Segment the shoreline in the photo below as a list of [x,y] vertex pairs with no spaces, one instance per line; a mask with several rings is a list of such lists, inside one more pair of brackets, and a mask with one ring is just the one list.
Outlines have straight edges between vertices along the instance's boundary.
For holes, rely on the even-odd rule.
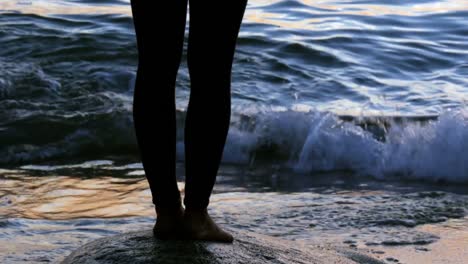
[[[468,256],[468,252],[459,249],[468,239],[468,195],[434,190],[432,186],[413,186],[356,182],[354,186],[337,180],[321,182],[314,178],[315,186],[298,178],[288,180],[271,176],[247,175],[223,167],[212,195],[209,207],[214,220],[224,226],[307,244],[330,244],[365,250],[375,258],[387,261],[396,259],[403,263],[410,263],[412,259],[426,260],[431,258],[432,263],[456,263]],[[140,176],[122,178],[109,176],[87,178],[67,176],[31,176],[18,174],[7,176],[3,173],[0,178],[3,187],[0,193],[0,215],[4,216],[0,223],[3,232],[0,236],[0,261],[18,260],[22,262],[55,261],[82,245],[94,239],[152,227],[156,217],[146,179]],[[411,219],[419,213],[428,218],[415,223]],[[184,183],[179,181],[179,188],[183,193]]]

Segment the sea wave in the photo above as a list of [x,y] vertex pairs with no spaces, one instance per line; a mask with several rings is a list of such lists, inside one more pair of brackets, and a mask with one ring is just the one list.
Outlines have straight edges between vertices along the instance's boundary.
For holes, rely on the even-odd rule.
[[[460,110],[447,111],[438,116],[404,117],[364,116],[342,116],[329,112],[311,111],[261,111],[255,113],[233,113],[231,120],[231,124],[223,154],[222,162],[228,164],[251,166],[266,164],[282,167],[301,174],[336,171],[349,171],[364,176],[369,176],[381,179],[396,178],[436,181],[457,182],[468,182],[468,111]],[[0,131],[2,135],[0,163],[5,165],[56,162],[68,162],[72,159],[88,160],[93,158],[116,157],[121,156],[137,158],[138,154],[131,111],[115,111],[91,115],[79,115],[72,117],[38,117],[26,118],[15,124],[17,128],[6,128]],[[183,134],[186,111],[177,110],[177,156],[179,161],[184,161],[184,149]]]

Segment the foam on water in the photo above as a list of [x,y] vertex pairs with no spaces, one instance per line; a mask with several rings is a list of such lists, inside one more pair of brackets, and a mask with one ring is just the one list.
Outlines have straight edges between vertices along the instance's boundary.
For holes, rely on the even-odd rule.
[[[467,110],[447,111],[432,119],[426,118],[421,121],[402,118],[382,117],[354,117],[350,120],[332,113],[315,111],[304,112],[288,111],[263,111],[249,116],[236,113],[233,117],[224,150],[222,162],[252,167],[263,164],[289,169],[299,174],[313,174],[317,172],[349,171],[361,176],[369,176],[381,179],[397,179],[422,180],[441,182],[468,183],[468,125]],[[71,156],[81,161],[94,158],[111,160],[117,157],[137,157],[137,149],[130,113],[121,112],[112,118],[99,117],[94,120],[76,122],[76,128],[63,138],[50,138],[51,142],[35,142],[24,144],[20,135],[10,136],[9,146],[3,149],[0,161],[5,164],[17,162],[23,165],[37,165],[41,162],[48,166],[60,162],[69,166]],[[185,160],[183,134],[186,111],[178,111],[178,129],[177,156],[179,161]],[[7,129],[1,132],[6,136],[13,132]],[[44,131],[39,133],[46,133],[47,120],[44,120]],[[112,135],[108,133],[108,127],[114,127]],[[90,118],[85,116],[79,120]],[[136,159],[131,162],[141,162]]]
[[391,118],[383,119],[375,123],[385,135],[383,139],[378,137],[378,133],[369,129],[369,126],[358,125],[359,117],[352,122],[343,121],[340,117],[331,113],[319,112],[312,112],[304,113],[291,111],[273,112],[258,116],[255,121],[255,127],[250,131],[243,130],[238,128],[232,129],[225,153],[225,161],[245,163],[254,161],[256,155],[276,161],[286,158],[284,165],[293,169],[297,172],[306,173],[317,171],[351,170],[360,174],[373,176],[378,178],[395,177],[401,177],[409,179],[422,179],[438,181],[461,182],[468,182],[468,124],[467,111],[447,111],[441,114],[437,119],[424,122],[409,121],[397,122]]

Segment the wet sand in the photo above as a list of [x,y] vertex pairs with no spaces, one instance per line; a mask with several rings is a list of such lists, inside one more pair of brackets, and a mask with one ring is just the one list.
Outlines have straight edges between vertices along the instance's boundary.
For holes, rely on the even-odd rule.
[[[467,195],[433,190],[434,186],[428,186],[429,191],[423,191],[424,187],[406,187],[406,193],[395,192],[396,186],[389,183],[359,183],[355,187],[343,184],[343,180],[324,181],[316,180],[317,185],[312,186],[300,179],[284,181],[281,175],[266,178],[259,173],[239,175],[239,170],[225,166],[221,171],[211,199],[210,211],[217,222],[230,227],[291,240],[308,245],[316,244],[341,245],[366,250],[375,257],[390,263],[461,263],[468,258],[468,217],[462,215],[468,207]],[[116,167],[106,175],[103,171],[95,170],[92,178],[81,176],[91,171],[75,168],[66,175],[50,171],[35,172],[28,170],[0,170],[0,231],[0,262],[5,263],[13,262],[32,263],[39,261],[59,261],[80,246],[97,238],[151,228],[156,216],[146,180],[137,169],[118,174]],[[400,207],[397,217],[408,217],[403,224],[387,219],[392,207]],[[401,212],[414,209],[424,216],[423,221]],[[179,186],[183,194],[184,183],[180,180]],[[432,216],[431,211],[440,213]]]

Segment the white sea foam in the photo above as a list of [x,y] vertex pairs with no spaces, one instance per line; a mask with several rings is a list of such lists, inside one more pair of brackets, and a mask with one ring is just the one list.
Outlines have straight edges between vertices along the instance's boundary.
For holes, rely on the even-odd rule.
[[302,173],[318,171],[351,170],[363,175],[370,175],[378,178],[399,177],[410,179],[445,180],[451,182],[468,182],[468,119],[467,110],[445,111],[437,119],[424,122],[409,121],[405,122],[397,122],[389,118],[390,127],[381,127],[386,139],[380,140],[369,130],[353,122],[344,121],[338,116],[331,113],[319,112],[300,112],[288,111],[263,113],[255,116],[254,121],[248,121],[254,124],[253,129],[247,129],[239,123],[231,128],[224,152],[223,161],[237,163],[253,163],[257,157],[262,153],[275,161]]

